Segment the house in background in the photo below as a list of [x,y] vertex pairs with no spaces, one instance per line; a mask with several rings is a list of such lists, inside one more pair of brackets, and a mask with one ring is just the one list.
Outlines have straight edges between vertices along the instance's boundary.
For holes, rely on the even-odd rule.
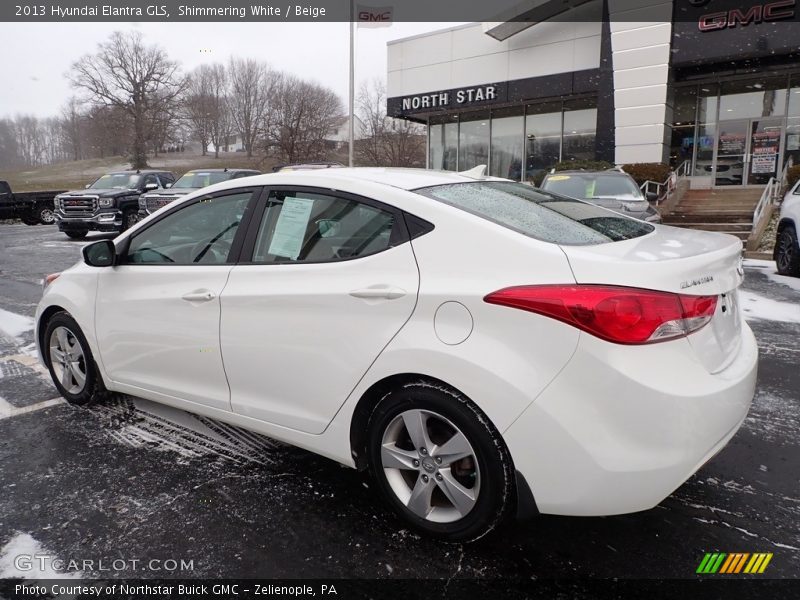
[[[236,134],[227,137],[224,144],[221,145],[220,150],[222,152],[245,152],[245,147],[241,135]],[[213,143],[209,143],[207,149],[208,153],[213,153],[217,150]]]
[[[349,117],[343,117],[328,133],[324,138],[327,144],[336,149],[347,147],[349,140]],[[358,116],[354,116],[354,140],[360,140],[366,138],[365,126],[363,122]]]

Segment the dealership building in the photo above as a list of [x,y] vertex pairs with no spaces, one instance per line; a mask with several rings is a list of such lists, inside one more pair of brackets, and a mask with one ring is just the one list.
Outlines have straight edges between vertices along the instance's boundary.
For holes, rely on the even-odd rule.
[[618,164],[665,162],[689,175],[692,187],[761,186],[780,173],[789,160],[800,165],[800,27],[795,0],[760,2],[717,0],[541,0],[521,3],[518,14],[505,15],[505,22],[473,23],[388,43],[388,114],[428,125],[428,166],[435,169],[464,170],[486,163],[492,175],[527,181],[561,160],[604,160]]

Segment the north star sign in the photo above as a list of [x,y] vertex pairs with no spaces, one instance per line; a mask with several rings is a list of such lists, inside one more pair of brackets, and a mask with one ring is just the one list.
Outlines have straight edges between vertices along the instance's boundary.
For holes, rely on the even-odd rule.
[[402,111],[413,111],[434,108],[441,108],[472,105],[478,103],[501,101],[501,90],[499,84],[488,85],[465,88],[410,96],[402,97]]

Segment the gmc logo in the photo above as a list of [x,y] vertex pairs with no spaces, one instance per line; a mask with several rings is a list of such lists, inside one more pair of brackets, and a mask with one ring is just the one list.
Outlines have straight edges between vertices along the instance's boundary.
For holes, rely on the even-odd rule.
[[701,32],[713,31],[740,26],[747,26],[753,23],[757,24],[763,22],[775,21],[794,18],[795,12],[796,0],[779,0],[765,4],[752,6],[748,9],[735,9],[725,12],[710,13],[702,16],[699,21],[698,25]]
[[375,22],[387,22],[391,20],[391,11],[386,11],[378,13],[374,13],[369,11],[360,11],[358,14],[358,21]]

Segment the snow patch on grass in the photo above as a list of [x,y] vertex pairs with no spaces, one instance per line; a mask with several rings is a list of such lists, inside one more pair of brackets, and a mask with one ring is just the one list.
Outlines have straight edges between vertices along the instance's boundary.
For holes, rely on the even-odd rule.
[[19,338],[23,333],[34,330],[34,323],[33,319],[28,317],[0,309],[0,330],[8,336],[14,338]]
[[[82,577],[83,572],[73,572],[65,573],[57,572],[52,566],[52,561],[55,556],[52,552],[47,551],[41,544],[29,534],[19,532],[0,550],[0,578],[45,579],[78,579]],[[46,556],[48,560],[39,560],[34,556]]]
[[739,294],[739,298],[742,311],[745,318],[749,320],[766,320],[793,323],[800,323],[800,304],[795,303],[778,301],[747,291],[740,290]]

